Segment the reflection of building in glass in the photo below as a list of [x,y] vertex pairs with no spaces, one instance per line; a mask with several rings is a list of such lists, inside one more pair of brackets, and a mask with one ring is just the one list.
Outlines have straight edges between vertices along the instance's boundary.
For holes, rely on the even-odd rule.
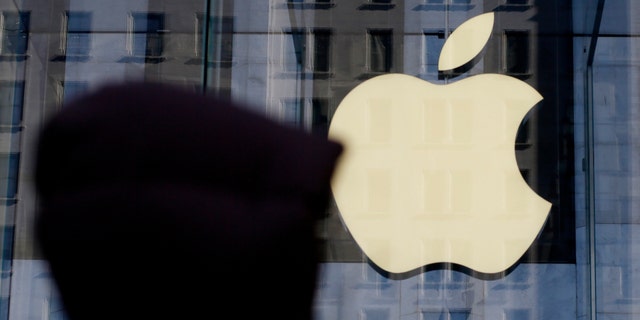
[[5,55],[25,55],[28,49],[30,13],[22,11],[2,11],[0,18],[1,31],[0,54]]
[[67,11],[63,17],[62,28],[61,49],[62,53],[68,56],[77,56],[81,57],[90,55],[91,43],[91,29],[93,14],[93,12],[87,12]]
[[163,50],[163,39],[162,34],[164,31],[164,13],[135,12],[130,14],[128,24],[128,50],[131,55],[139,57],[161,57]]
[[[571,126],[583,120],[571,108],[594,104],[595,141],[598,202],[593,204],[602,238],[594,236],[594,249],[604,258],[592,267],[598,270],[599,311],[623,316],[639,313],[632,307],[640,295],[634,285],[637,258],[627,257],[638,244],[633,236],[638,219],[635,154],[637,121],[633,106],[638,106],[636,67],[637,44],[630,35],[638,32],[630,20],[640,8],[631,1],[608,1],[597,50],[590,51],[589,40],[593,21],[577,21],[585,30],[572,29],[572,10],[597,13],[596,1],[490,0],[330,0],[212,1],[192,0],[130,1],[39,0],[0,3],[0,252],[0,320],[11,310],[11,320],[60,315],[59,303],[37,276],[42,271],[28,226],[36,201],[30,189],[33,138],[42,121],[74,98],[106,82],[130,79],[165,82],[249,102],[250,107],[279,121],[325,136],[332,116],[343,97],[360,82],[386,72],[401,72],[443,85],[476,73],[493,72],[511,75],[536,86],[545,98],[522,125],[516,142],[516,153],[524,179],[555,205],[545,231],[525,259],[536,264],[523,264],[501,279],[485,281],[445,267],[402,279],[387,278],[370,267],[342,224],[334,206],[317,227],[325,262],[316,311],[319,319],[574,319],[584,315],[588,281],[584,265],[575,266],[576,250],[586,250],[584,237],[574,241],[574,224],[582,231],[587,224],[582,217],[573,222],[574,198],[580,210],[585,195],[582,166],[588,171],[588,159],[573,158],[573,140],[580,141],[583,133]],[[472,16],[494,10],[498,16],[492,38],[477,62],[450,78],[438,73],[437,64],[441,47],[453,29]],[[571,59],[594,54],[580,63],[593,67],[588,71]],[[590,99],[581,92],[591,84],[595,93]],[[583,84],[590,71],[593,83]]]

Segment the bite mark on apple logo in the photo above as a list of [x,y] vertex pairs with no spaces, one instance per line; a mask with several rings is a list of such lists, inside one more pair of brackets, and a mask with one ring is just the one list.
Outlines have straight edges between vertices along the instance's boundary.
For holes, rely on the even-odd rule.
[[[516,160],[514,146],[518,129],[524,117],[543,98],[535,89],[521,80],[500,74],[479,74],[445,85],[433,84],[413,76],[395,73],[374,77],[356,86],[340,103],[330,123],[329,137],[343,143],[346,147],[330,184],[343,222],[361,249],[376,266],[389,273],[405,273],[431,264],[452,263],[483,273],[491,274],[506,271],[523,255],[541,231],[552,205],[533,191],[522,178]],[[480,52],[489,38],[493,27],[493,13],[486,13],[468,20],[453,32],[442,48],[439,70],[449,70],[464,64]]]

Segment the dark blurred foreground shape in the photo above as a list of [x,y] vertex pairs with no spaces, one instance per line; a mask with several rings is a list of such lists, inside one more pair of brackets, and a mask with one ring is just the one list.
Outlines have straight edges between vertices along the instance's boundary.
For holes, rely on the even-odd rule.
[[67,106],[47,122],[40,136],[36,169],[36,184],[40,204],[35,228],[41,249],[50,266],[70,319],[259,319],[266,317],[277,319],[310,319],[317,274],[317,248],[313,231],[315,220],[324,213],[330,195],[329,182],[342,147],[337,143],[277,124],[236,104],[162,85],[131,83],[107,86]]

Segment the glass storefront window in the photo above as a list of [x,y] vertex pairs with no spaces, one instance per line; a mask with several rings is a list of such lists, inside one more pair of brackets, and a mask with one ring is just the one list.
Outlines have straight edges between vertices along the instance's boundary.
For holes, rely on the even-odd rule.
[[[520,123],[513,150],[522,177],[531,189],[552,204],[551,211],[535,241],[515,264],[503,272],[484,274],[447,261],[425,265],[405,273],[391,273],[373,263],[354,238],[341,215],[341,207],[333,200],[325,216],[317,222],[317,236],[322,258],[314,315],[319,319],[635,319],[640,315],[636,302],[640,299],[637,223],[638,152],[638,63],[640,56],[636,18],[640,5],[632,0],[609,1],[477,0],[303,1],[195,0],[129,1],[38,0],[0,3],[0,230],[0,319],[64,319],[64,311],[33,237],[31,226],[37,202],[32,182],[35,139],[41,124],[75,98],[110,82],[130,80],[158,81],[239,101],[275,121],[326,137],[341,102],[357,86],[378,76],[397,72],[439,85],[452,84],[479,74],[498,73],[526,82],[544,97]],[[452,70],[438,71],[438,62],[445,43],[460,25],[472,18],[493,11],[495,20],[488,43],[474,59]],[[424,183],[443,196],[441,206],[464,207],[437,181],[465,181],[467,175],[431,175]],[[369,175],[379,190],[391,191],[392,178],[381,169]],[[366,118],[384,126],[390,113],[373,113]],[[374,207],[388,207],[387,198],[375,198],[367,203]],[[515,199],[504,206],[527,207]],[[451,137],[461,131],[451,125]]]

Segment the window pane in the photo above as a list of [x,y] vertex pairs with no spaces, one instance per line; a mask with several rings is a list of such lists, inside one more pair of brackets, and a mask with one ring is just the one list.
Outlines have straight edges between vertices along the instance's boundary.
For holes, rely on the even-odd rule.
[[1,49],[3,54],[26,54],[28,44],[30,13],[26,12],[3,12],[3,16],[2,45]]
[[164,30],[164,15],[159,13],[132,13],[133,23],[133,38],[132,53],[136,56],[147,56],[156,57],[162,55],[163,49],[163,42],[162,33]]
[[16,195],[18,183],[18,174],[19,154],[12,153],[10,154],[0,154],[0,198],[14,198]]
[[23,98],[24,86],[24,82],[0,81],[0,125],[9,126],[15,126],[20,124],[22,119]]
[[329,71],[330,53],[330,48],[331,34],[330,30],[314,30],[314,71],[319,72],[325,72]]
[[369,30],[369,67],[371,72],[390,72],[392,61],[392,30]]
[[91,44],[91,39],[90,34],[91,32],[92,12],[68,12],[67,17],[66,52],[67,55],[89,55]]
[[298,127],[302,126],[303,122],[303,109],[304,105],[302,100],[293,99],[291,100],[285,100],[282,104],[282,122],[287,125],[293,126],[294,127]]
[[286,71],[299,71],[304,70],[305,65],[306,47],[306,35],[303,29],[296,29],[285,33],[283,53],[284,67]]
[[64,88],[63,93],[63,101],[64,105],[69,103],[83,93],[87,91],[88,87],[88,83],[80,81],[65,81],[63,84]]
[[431,32],[425,33],[424,38],[424,49],[425,55],[424,59],[426,73],[438,73],[438,62],[440,54],[445,41],[444,36],[444,31],[437,31],[435,32]]
[[529,31],[505,31],[505,70],[507,73],[522,74],[529,72]]

